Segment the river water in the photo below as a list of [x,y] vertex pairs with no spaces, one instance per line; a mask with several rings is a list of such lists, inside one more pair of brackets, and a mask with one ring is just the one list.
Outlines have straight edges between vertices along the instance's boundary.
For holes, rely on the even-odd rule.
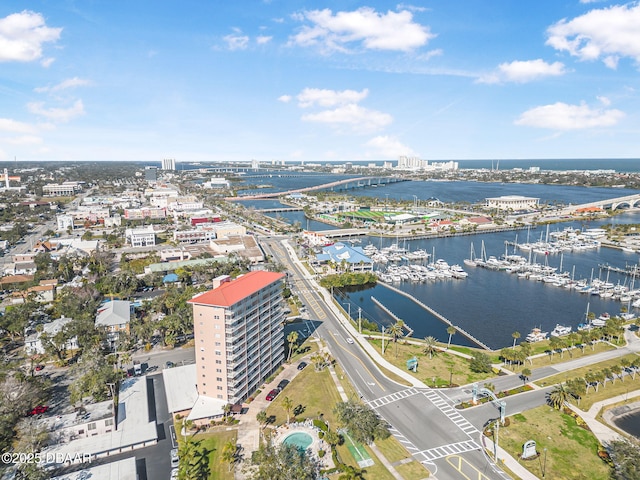
[[[470,276],[461,280],[452,279],[417,283],[402,282],[398,288],[414,296],[491,348],[500,348],[512,344],[514,332],[519,332],[522,340],[534,326],[548,332],[558,324],[575,327],[584,320],[587,308],[598,315],[605,312],[617,314],[622,306],[619,302],[582,294],[574,291],[524,279],[505,272],[463,266]],[[349,195],[378,197],[382,200],[412,200],[415,194],[419,200],[435,197],[448,202],[456,201],[481,202],[486,197],[514,194],[538,197],[545,202],[580,203],[640,192],[615,188],[591,188],[567,186],[465,182],[429,182],[409,181],[376,188],[352,190]],[[385,287],[379,285],[365,290],[336,292],[344,304],[350,303],[353,315],[360,307],[362,317],[387,326],[392,319],[371,300],[373,296],[414,329],[414,337],[434,336],[441,341],[447,341],[446,325],[408,299]],[[519,242],[534,241],[547,236],[546,226],[533,229],[495,233],[398,242],[410,250],[423,249],[452,264],[461,264],[469,255],[472,242],[477,255],[483,241],[487,255],[499,256],[505,253],[505,242]],[[631,278],[600,269],[598,265],[605,264],[620,267],[638,263],[639,255],[602,247],[596,250],[572,252],[535,259],[550,265],[571,273],[575,279],[608,278],[610,282],[630,285]],[[626,213],[605,221],[569,222],[552,226],[551,231],[566,227],[591,228],[607,223],[640,223],[640,213]],[[303,212],[269,213],[291,223],[296,222],[311,230],[325,230],[334,228],[323,223],[305,219]],[[258,200],[242,202],[259,210],[282,206],[278,200]],[[361,239],[363,246],[370,242],[380,249],[398,240],[391,238],[365,238]],[[274,188],[287,189],[294,179],[287,177],[270,177]],[[335,180],[334,176],[314,177],[308,179],[315,185]],[[457,333],[453,341],[464,344],[474,344]],[[305,178],[296,177],[297,186],[303,186]],[[508,253],[528,254],[510,247]]]

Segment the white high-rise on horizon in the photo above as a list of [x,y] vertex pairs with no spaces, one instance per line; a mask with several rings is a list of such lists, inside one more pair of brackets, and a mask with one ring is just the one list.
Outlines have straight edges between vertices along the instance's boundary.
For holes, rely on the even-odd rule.
[[175,171],[176,169],[176,160],[172,158],[164,158],[166,159],[162,159],[162,170],[170,170]]

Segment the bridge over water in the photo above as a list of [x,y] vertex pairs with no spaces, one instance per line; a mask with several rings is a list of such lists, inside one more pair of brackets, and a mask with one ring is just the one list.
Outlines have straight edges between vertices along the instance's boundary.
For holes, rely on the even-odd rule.
[[640,207],[640,194],[633,194],[614,198],[596,201],[578,205],[571,205],[563,209],[564,211],[573,212],[584,208],[597,207],[603,209],[615,210],[622,206],[626,206],[629,208],[636,208]]
[[230,201],[251,200],[275,198],[281,196],[285,196],[294,193],[300,193],[319,190],[327,190],[338,191],[359,188],[371,187],[404,181],[408,181],[408,179],[397,177],[360,177],[358,178],[345,179],[320,185],[278,192],[273,192],[251,195],[232,197],[226,197],[225,200]]

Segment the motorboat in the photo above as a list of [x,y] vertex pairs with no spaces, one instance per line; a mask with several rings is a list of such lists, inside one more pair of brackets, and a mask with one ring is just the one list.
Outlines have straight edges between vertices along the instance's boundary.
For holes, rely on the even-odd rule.
[[548,332],[542,332],[541,329],[536,327],[532,329],[530,333],[526,336],[525,340],[530,343],[533,343],[545,340],[547,339]]
[[550,334],[551,336],[558,337],[562,336],[567,335],[571,332],[572,328],[572,327],[568,326],[564,326],[559,324],[557,324]]

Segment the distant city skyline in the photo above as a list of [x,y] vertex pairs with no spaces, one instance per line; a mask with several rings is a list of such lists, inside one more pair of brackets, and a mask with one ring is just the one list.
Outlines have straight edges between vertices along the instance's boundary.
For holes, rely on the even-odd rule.
[[398,3],[381,1],[364,2],[265,0],[226,2],[155,2],[140,0],[134,3],[30,1],[27,11],[22,1],[6,0],[0,4],[0,105],[0,161],[157,161],[172,158],[176,163],[226,161],[302,161],[309,162],[397,160],[401,154],[434,161],[465,160],[639,158],[640,106],[637,82],[640,62],[640,3],[594,0],[550,0],[515,2],[511,0]]

